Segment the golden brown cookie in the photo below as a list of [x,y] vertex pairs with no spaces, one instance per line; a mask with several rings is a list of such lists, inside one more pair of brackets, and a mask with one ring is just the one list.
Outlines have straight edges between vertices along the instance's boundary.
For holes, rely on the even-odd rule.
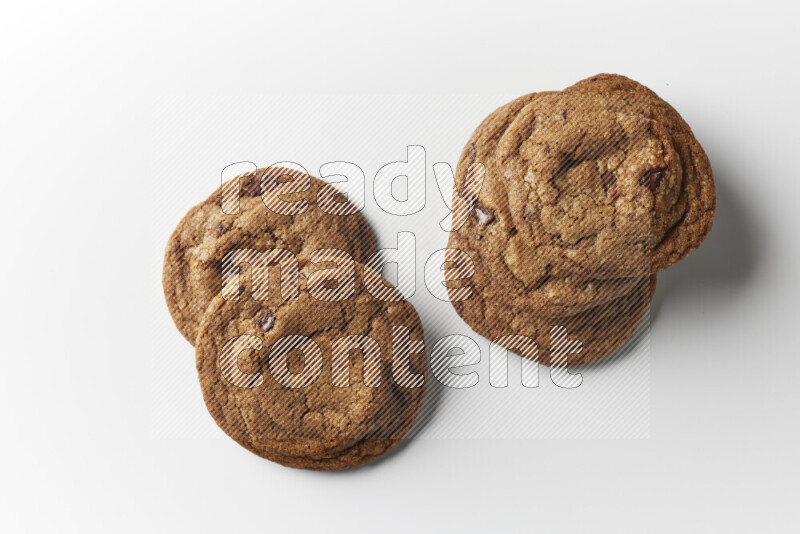
[[[467,278],[463,269],[453,268],[446,271],[448,289],[456,311],[469,326],[478,333],[521,355],[547,365],[553,365],[553,351],[560,340],[556,327],[564,328],[569,339],[580,342],[581,350],[563,355],[568,366],[588,364],[608,356],[632,336],[648,309],[655,287],[656,277],[612,279],[594,279],[562,273],[558,276],[549,276],[546,269],[541,281],[532,276],[527,282],[524,274],[518,275],[508,266],[512,262],[524,266],[547,260],[536,256],[536,248],[522,253],[510,244],[519,236],[509,237],[510,217],[501,210],[496,210],[492,223],[484,226],[473,216],[457,231],[450,234],[448,258],[455,263],[452,252],[457,250],[467,254],[471,260],[472,272]],[[469,287],[471,296],[460,302],[457,294],[464,292]],[[533,342],[537,351],[532,352]]]
[[[536,95],[526,95],[500,108],[488,116],[476,129],[464,149],[456,169],[454,199],[454,206],[465,206],[467,201],[475,201],[468,213],[460,218],[458,208],[454,213],[457,228],[451,233],[448,248],[464,251],[478,266],[473,283],[488,300],[513,303],[514,309],[521,311],[536,311],[539,315],[554,316],[574,314],[615,299],[631,291],[639,281],[635,278],[607,279],[595,279],[571,272],[552,259],[555,254],[546,245],[530,243],[517,229],[510,213],[505,181],[498,168],[495,149],[514,118]],[[471,170],[477,162],[485,167],[485,175],[479,194],[471,185],[479,183]]]
[[[197,369],[206,405],[219,426],[237,442],[254,453],[287,466],[319,470],[341,469],[368,463],[389,450],[408,432],[423,405],[427,372],[422,325],[412,305],[406,301],[388,302],[374,297],[363,281],[363,265],[331,260],[316,255],[299,278],[299,298],[287,301],[273,297],[259,302],[247,290],[231,301],[217,295],[210,303],[200,325],[196,346]],[[388,282],[374,275],[382,286],[378,294],[401,298]]]
[[[522,355],[552,366],[554,357],[563,357],[570,366],[597,361],[615,351],[633,334],[648,308],[655,288],[655,276],[648,276],[678,256],[686,254],[705,237],[713,217],[713,180],[709,169],[700,176],[692,169],[684,181],[684,167],[665,128],[679,132],[678,148],[700,159],[706,158],[675,110],[651,113],[662,121],[644,119],[647,110],[632,107],[642,95],[621,95],[612,110],[607,93],[623,89],[633,91],[642,86],[624,78],[611,76],[614,81],[626,80],[622,87],[576,85],[575,95],[554,92],[534,93],[519,98],[493,112],[478,126],[464,149],[456,171],[454,206],[469,206],[453,212],[455,228],[449,238],[449,292],[458,313],[477,332]],[[563,333],[581,346],[580,352],[558,353]],[[485,167],[485,177],[479,192],[474,186],[478,162]],[[463,262],[463,255],[469,256],[471,269]],[[468,287],[472,296],[461,302]],[[705,221],[699,225],[689,223],[699,218]],[[602,75],[593,82],[610,81]],[[706,188],[697,200],[698,187]],[[695,243],[684,236],[695,236]]]
[[688,255],[704,240],[712,225],[715,208],[715,188],[709,160],[687,124],[672,107],[647,88],[622,76],[603,74],[584,80],[561,92],[544,92],[526,96],[524,106],[512,109],[503,119],[510,122],[497,143],[495,162],[506,187],[509,209],[516,230],[551,263],[580,275],[601,278],[640,277],[666,268]]
[[357,261],[365,261],[374,251],[374,238],[366,221],[341,194],[328,184],[299,171],[271,167],[227,182],[202,203],[191,209],[178,225],[167,245],[164,262],[163,285],[168,308],[179,331],[193,345],[198,326],[209,302],[221,293],[223,260],[231,250],[252,250],[285,249],[296,255],[302,265],[314,250],[332,248],[348,251]]
[[[487,274],[479,268],[475,277],[466,284],[472,291],[472,297],[463,301],[452,303],[457,312],[471,328],[484,337],[522,356],[546,365],[577,366],[594,362],[606,357],[620,347],[633,335],[648,309],[656,287],[656,275],[640,279],[632,291],[620,297],[573,315],[559,316],[547,316],[535,310],[522,311],[514,305],[513,301],[486,297],[479,285]],[[557,351],[566,349],[565,341],[579,344],[563,354]]]

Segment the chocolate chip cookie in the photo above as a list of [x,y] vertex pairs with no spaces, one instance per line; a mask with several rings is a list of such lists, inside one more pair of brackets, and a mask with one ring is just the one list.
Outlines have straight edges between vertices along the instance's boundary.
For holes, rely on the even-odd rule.
[[[505,177],[501,174],[496,157],[497,146],[515,117],[536,95],[526,95],[500,108],[488,116],[475,131],[465,147],[456,169],[454,193],[454,218],[459,220],[450,236],[448,247],[465,252],[477,266],[473,285],[487,301],[512,302],[515,309],[522,311],[535,311],[540,315],[552,317],[574,314],[618,298],[633,290],[639,281],[635,278],[596,279],[564,269],[562,264],[552,260],[555,254],[549,250],[550,244],[532,243],[518,230],[510,212]],[[485,174],[481,186],[475,170],[475,164],[483,164]]]
[[497,144],[495,159],[507,189],[509,208],[516,229],[551,262],[576,273],[597,278],[637,277],[661,271],[683,258],[700,245],[710,230],[715,212],[715,187],[709,160],[687,124],[674,109],[646,87],[622,76],[601,74],[582,81],[562,91],[530,94],[524,104],[505,117],[511,121]]
[[[364,281],[365,266],[351,262],[335,260],[316,254],[298,278],[299,298],[287,301],[275,296],[258,301],[247,291],[231,301],[219,295],[210,302],[200,324],[196,347],[197,368],[206,405],[219,426],[238,443],[258,455],[287,466],[318,470],[343,469],[371,462],[399,442],[412,425],[423,404],[427,375],[422,326],[414,307],[373,270],[370,287]],[[394,298],[393,302],[374,297],[373,293]]]
[[[557,271],[549,266],[547,258],[536,257],[536,247],[525,251],[513,244],[520,236],[511,231],[510,216],[500,209],[493,212],[493,221],[483,225],[477,216],[470,217],[459,230],[450,234],[448,258],[458,268],[455,251],[469,255],[472,267],[471,276],[464,276],[464,269],[452,268],[445,271],[448,289],[457,313],[479,334],[513,351],[547,365],[582,365],[596,361],[610,354],[632,336],[647,311],[655,289],[656,277],[609,279],[593,279]],[[561,354],[558,350],[558,328],[565,332],[570,340],[578,342],[581,350]],[[460,301],[468,289],[470,297]],[[542,262],[546,263],[544,269],[537,266]]]
[[178,225],[167,245],[164,262],[163,285],[168,308],[179,331],[193,345],[200,321],[209,302],[222,291],[222,271],[225,258],[233,250],[251,250],[284,249],[296,255],[300,264],[305,263],[314,250],[333,248],[347,251],[354,259],[363,262],[374,252],[374,238],[366,221],[343,196],[331,186],[296,169],[269,167],[227,182],[202,203],[191,209]]
[[[454,228],[449,241],[448,289],[458,314],[479,333],[541,363],[578,365],[598,360],[622,345],[633,333],[646,312],[655,288],[655,273],[684,258],[704,240],[712,225],[715,206],[714,180],[708,159],[687,125],[676,111],[646,87],[618,75],[596,75],[563,91],[534,93],[518,98],[490,114],[474,132],[459,161],[454,190]],[[557,333],[579,342],[581,350],[566,355],[559,351]],[[477,187],[480,165],[485,169],[485,180]]]

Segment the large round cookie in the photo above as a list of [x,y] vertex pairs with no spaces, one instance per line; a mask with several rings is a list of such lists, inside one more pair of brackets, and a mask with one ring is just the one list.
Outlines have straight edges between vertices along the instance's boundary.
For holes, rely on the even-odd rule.
[[[316,249],[335,248],[347,251],[358,261],[364,262],[374,250],[374,238],[366,221],[332,186],[297,170],[271,167],[240,177],[240,187],[235,179],[216,190],[207,200],[191,209],[178,224],[167,245],[164,262],[163,285],[168,308],[179,331],[190,343],[194,344],[198,326],[209,302],[221,292],[223,260],[231,250],[262,250],[282,248],[295,254],[300,263],[307,262],[310,254]],[[320,202],[325,202],[326,211],[320,208]],[[223,202],[229,204],[223,212]],[[237,192],[239,206],[236,214]]]
[[[463,151],[456,170],[454,197],[454,224],[457,228],[451,233],[448,247],[465,252],[486,276],[474,281],[481,293],[488,299],[513,303],[514,308],[521,311],[537,311],[540,315],[553,316],[573,314],[615,299],[632,290],[639,280],[633,278],[611,279],[592,279],[565,269],[553,258],[556,254],[548,249],[549,244],[533,244],[518,231],[510,213],[505,182],[498,169],[496,154],[497,145],[516,116],[536,95],[526,95],[500,108],[488,116],[476,129]],[[485,176],[479,192],[473,184],[479,184],[474,169],[474,164],[482,164],[485,169]]]
[[[373,297],[362,281],[363,266],[351,264],[357,274],[353,284],[326,281],[332,267],[315,256],[316,264],[307,265],[300,280],[299,299],[286,301],[274,297],[260,302],[243,292],[237,300],[225,300],[220,294],[211,301],[201,322],[196,345],[197,368],[206,405],[219,426],[233,439],[256,454],[288,466],[319,470],[343,469],[370,462],[393,447],[411,427],[423,404],[427,371],[422,326],[416,311],[408,301],[388,302]],[[343,300],[322,301],[317,297],[338,298],[327,292],[334,286],[345,288]],[[337,261],[341,274],[351,268]],[[357,345],[349,345],[341,339],[356,339]],[[392,287],[382,293],[399,294]]]
[[580,82],[563,91],[527,95],[525,105],[509,113],[505,120],[511,121],[497,144],[496,162],[506,186],[510,211],[515,227],[531,246],[539,247],[553,264],[585,276],[601,278],[637,277],[662,270],[688,255],[703,241],[711,228],[715,209],[715,189],[710,163],[688,125],[672,107],[643,85],[618,75],[599,75]]

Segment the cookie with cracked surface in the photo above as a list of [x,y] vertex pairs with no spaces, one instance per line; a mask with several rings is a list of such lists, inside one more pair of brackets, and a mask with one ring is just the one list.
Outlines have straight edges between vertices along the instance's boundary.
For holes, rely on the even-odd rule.
[[[317,257],[302,270],[298,299],[286,301],[274,296],[261,301],[243,293],[237,300],[225,300],[221,294],[212,300],[203,317],[196,343],[196,364],[206,406],[218,425],[239,444],[258,455],[290,467],[320,470],[344,469],[371,462],[395,446],[410,429],[423,404],[427,371],[421,322],[413,306],[377,274],[373,277],[383,286],[369,286],[373,293],[384,292],[402,300],[388,302],[374,297],[363,281],[364,266],[337,261],[330,266],[325,258]],[[344,293],[327,293],[333,285]],[[330,276],[336,266],[338,275]]]
[[[450,260],[454,249],[462,251],[475,263],[479,265],[473,282],[483,295],[498,301],[513,302],[514,308],[523,311],[536,310],[540,315],[555,316],[574,314],[615,299],[631,291],[639,281],[635,278],[607,279],[593,279],[562,268],[560,264],[552,259],[555,255],[548,244],[531,244],[517,229],[510,212],[504,177],[500,173],[496,158],[496,148],[514,118],[537,95],[526,95],[500,108],[488,116],[474,132],[464,149],[456,169],[453,201],[455,230],[451,233],[448,245]],[[481,184],[474,165],[479,163],[485,167],[485,175]],[[460,270],[447,270],[446,275],[458,278]]]
[[249,250],[285,249],[296,255],[300,263],[306,262],[313,250],[335,248],[346,251],[359,261],[366,261],[375,248],[373,235],[365,219],[352,205],[329,184],[294,169],[271,167],[256,171],[225,183],[206,200],[189,211],[180,222],[170,238],[166,248],[163,273],[163,286],[167,305],[177,328],[190,343],[194,344],[199,323],[210,301],[221,292],[223,263],[228,253],[235,249]]
[[602,278],[638,277],[664,270],[696,249],[709,233],[715,212],[715,188],[709,160],[681,115],[649,89],[623,76],[604,74],[588,78],[560,92],[547,92],[528,95],[525,105],[506,118],[510,123],[497,143],[495,159],[506,186],[509,208],[516,228],[529,244],[547,252],[551,262],[581,275]]

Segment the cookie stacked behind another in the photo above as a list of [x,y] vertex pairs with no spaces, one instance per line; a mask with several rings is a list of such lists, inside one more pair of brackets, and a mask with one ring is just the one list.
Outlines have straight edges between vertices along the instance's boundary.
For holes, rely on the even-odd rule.
[[[519,98],[491,113],[474,132],[457,165],[454,204],[474,202],[466,220],[452,232],[448,247],[465,252],[472,259],[475,271],[471,279],[448,282],[452,296],[458,288],[470,287],[472,298],[452,302],[460,316],[477,331],[492,340],[520,334],[536,342],[537,350],[522,354],[545,363],[585,364],[604,357],[627,341],[646,312],[655,287],[655,273],[684,258],[702,242],[712,225],[715,203],[714,181],[708,160],[686,124],[673,108],[644,86],[618,75],[597,75],[560,92],[533,93]],[[476,163],[484,164],[486,175],[476,200],[472,195]],[[558,352],[565,332],[583,346],[580,350]],[[520,339],[503,338],[501,344],[520,353]]]
[[[332,186],[297,170],[273,167],[256,171],[227,182],[202,203],[192,208],[179,223],[167,244],[163,274],[163,286],[168,307],[177,328],[186,339],[194,345],[198,327],[210,301],[222,292],[223,260],[230,251],[251,249],[260,251],[276,248],[285,249],[296,255],[301,264],[307,262],[313,250],[334,248],[346,251],[357,261],[364,262],[375,252],[374,236],[365,219],[345,198],[337,199],[338,194]],[[280,188],[300,190],[294,193],[281,193],[278,202],[290,201],[300,213],[283,214],[267,208],[265,201],[277,200],[269,195]],[[339,210],[319,208],[320,199],[338,202]],[[223,212],[223,200],[230,206]]]

